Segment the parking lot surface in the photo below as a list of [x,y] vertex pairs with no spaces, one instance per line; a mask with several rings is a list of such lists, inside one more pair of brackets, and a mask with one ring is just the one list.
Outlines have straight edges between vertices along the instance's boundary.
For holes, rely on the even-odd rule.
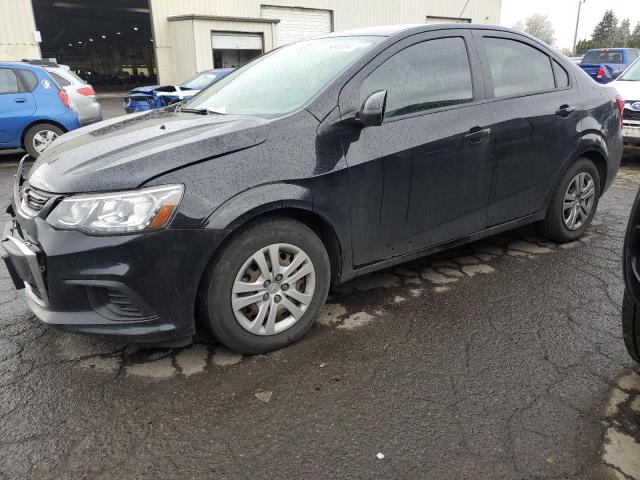
[[[439,478],[599,478],[640,479],[640,369],[626,356],[619,321],[623,289],[620,257],[628,213],[640,182],[640,156],[627,156],[617,180],[602,200],[593,225],[584,240],[563,246],[543,241],[530,227],[354,280],[334,290],[317,324],[302,341],[286,349],[254,357],[242,357],[219,346],[199,343],[187,348],[144,350],[64,333],[40,324],[27,310],[22,292],[15,292],[4,266],[0,266],[0,478]],[[0,197],[9,202],[17,155],[0,155]]]

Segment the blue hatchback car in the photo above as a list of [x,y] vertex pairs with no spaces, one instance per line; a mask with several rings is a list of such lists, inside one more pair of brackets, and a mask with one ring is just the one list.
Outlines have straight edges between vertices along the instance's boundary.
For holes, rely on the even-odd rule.
[[18,62],[12,63],[0,62],[0,149],[25,148],[33,158],[37,158],[56,138],[66,132],[79,128],[80,124],[76,112],[72,109],[66,92],[60,88],[47,72],[41,67]]

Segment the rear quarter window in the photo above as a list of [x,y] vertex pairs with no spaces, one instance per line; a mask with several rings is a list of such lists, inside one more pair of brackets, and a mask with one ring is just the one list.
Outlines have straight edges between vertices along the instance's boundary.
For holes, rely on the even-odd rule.
[[566,70],[559,63],[554,60],[553,62],[553,66],[556,82],[557,88],[567,88],[570,84],[569,76]]
[[49,74],[60,87],[64,87],[72,85],[71,84],[71,82],[57,73],[51,71],[47,71]]

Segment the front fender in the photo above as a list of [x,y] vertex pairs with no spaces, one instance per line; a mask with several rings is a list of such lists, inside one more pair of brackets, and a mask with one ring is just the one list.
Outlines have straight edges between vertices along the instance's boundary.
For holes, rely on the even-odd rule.
[[204,222],[204,228],[226,230],[230,230],[261,214],[280,209],[290,207],[313,211],[313,200],[311,190],[306,187],[295,184],[285,183],[274,183],[264,185],[239,193],[225,202],[209,215]]

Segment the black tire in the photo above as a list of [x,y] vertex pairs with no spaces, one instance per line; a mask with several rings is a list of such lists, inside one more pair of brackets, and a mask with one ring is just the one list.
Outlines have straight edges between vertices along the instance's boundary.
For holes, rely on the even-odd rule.
[[[549,205],[546,217],[539,225],[540,230],[542,235],[550,240],[560,243],[572,242],[577,240],[582,237],[587,229],[590,225],[597,209],[601,190],[599,174],[597,169],[593,162],[586,158],[580,158],[569,167],[558,184]],[[571,230],[565,225],[563,207],[564,197],[571,182],[579,173],[588,173],[593,179],[595,186],[595,193],[593,205],[587,219],[579,229]]]
[[[203,280],[198,301],[199,321],[222,343],[230,349],[245,354],[259,354],[282,348],[298,340],[306,334],[315,321],[327,297],[330,283],[330,261],[326,250],[320,238],[309,228],[303,224],[287,217],[272,216],[254,222],[233,235],[213,260]],[[306,310],[296,323],[284,331],[271,335],[258,335],[246,330],[235,317],[231,303],[232,289],[236,276],[246,261],[256,252],[262,248],[277,243],[290,244],[303,250],[312,262],[315,272],[315,289],[313,297]]]
[[640,363],[640,306],[636,303],[627,289],[625,289],[622,308],[622,326],[625,345],[629,354],[636,362]]
[[27,151],[32,158],[37,159],[40,153],[36,149],[34,143],[34,137],[40,132],[45,131],[49,131],[53,132],[58,136],[62,135],[64,132],[62,129],[54,125],[46,123],[40,123],[42,124],[37,124],[29,128],[25,135],[24,140],[24,146]]

